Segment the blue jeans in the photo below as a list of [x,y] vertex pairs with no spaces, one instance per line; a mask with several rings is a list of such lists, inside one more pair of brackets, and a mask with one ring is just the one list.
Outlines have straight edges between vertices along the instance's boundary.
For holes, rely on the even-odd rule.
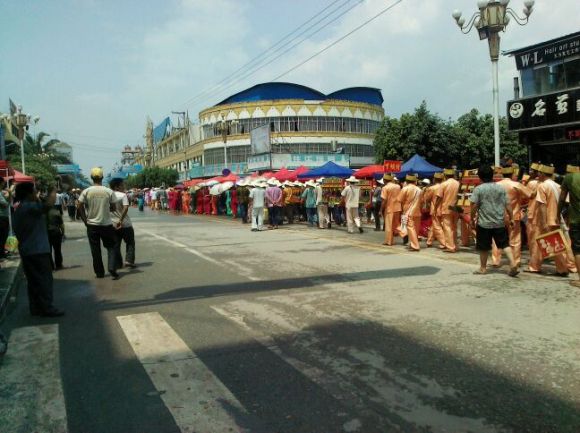
[[310,226],[316,225],[318,221],[317,214],[317,210],[314,206],[314,208],[307,207],[306,209],[307,217],[308,222]]
[[238,215],[241,219],[243,223],[247,223],[247,219],[248,215],[247,216],[248,205],[244,203],[239,203],[238,206]]
[[280,217],[280,212],[281,208],[277,206],[273,206],[269,208],[268,207],[269,221],[269,222],[271,226],[275,226],[279,225]]

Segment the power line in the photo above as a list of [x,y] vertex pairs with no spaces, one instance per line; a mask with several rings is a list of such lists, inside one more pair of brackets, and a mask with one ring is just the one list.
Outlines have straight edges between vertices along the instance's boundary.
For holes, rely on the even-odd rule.
[[[307,35],[299,41],[287,48],[278,55],[266,63],[257,65],[240,77],[238,77],[232,81],[227,85],[217,92],[218,95],[223,93],[227,90],[231,88],[236,84],[254,75],[258,72],[301,44],[333,23],[360,4],[365,0],[357,0],[359,1],[317,29]],[[297,39],[311,29],[314,25],[302,32],[290,41],[288,42],[292,42]],[[284,46],[277,49],[273,52],[269,54],[266,58],[270,57],[270,55],[280,51]],[[332,14],[330,14],[315,23],[316,25]],[[201,99],[201,101],[208,101],[207,97]],[[339,9],[347,3],[346,2],[340,6]],[[194,107],[202,104],[197,103]],[[212,95],[213,98],[216,95]]]
[[[333,2],[307,20],[291,32],[286,35],[275,43],[243,65],[234,71],[212,87],[201,92],[182,104],[185,105],[190,103],[202,96],[203,96],[217,88],[241,71],[247,68],[248,66],[253,64],[257,60],[262,58],[267,53],[279,45],[303,27],[309,23],[321,14],[342,0],[334,0]],[[339,9],[350,0],[347,0],[335,10]],[[335,12],[332,10],[331,14]]]
[[366,21],[335,41],[313,55],[281,74],[271,80],[274,81],[279,79],[291,72],[297,69],[316,57],[339,43],[373,21],[399,4],[403,2],[403,0],[397,0],[396,2],[390,5]]

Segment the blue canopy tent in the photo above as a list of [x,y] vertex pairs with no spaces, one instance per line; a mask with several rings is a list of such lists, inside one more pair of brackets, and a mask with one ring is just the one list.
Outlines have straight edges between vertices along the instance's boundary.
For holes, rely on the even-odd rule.
[[402,165],[401,170],[397,175],[398,177],[405,176],[410,173],[412,174],[416,174],[421,177],[432,177],[436,173],[444,171],[442,169],[433,165],[428,162],[423,158],[417,154],[412,157],[406,162]]
[[298,177],[302,179],[307,178],[332,177],[346,178],[351,176],[353,172],[351,169],[344,167],[338,165],[331,161],[330,161],[321,166],[298,175]]

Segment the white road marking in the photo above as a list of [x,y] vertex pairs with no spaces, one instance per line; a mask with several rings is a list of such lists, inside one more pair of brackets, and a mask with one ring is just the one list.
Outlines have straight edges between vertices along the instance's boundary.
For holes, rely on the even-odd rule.
[[68,432],[65,401],[60,377],[59,356],[59,340],[58,325],[45,325],[20,328],[13,330],[10,337],[8,350],[0,370],[0,429],[3,433],[30,432],[45,432],[64,433]]
[[238,274],[251,280],[252,281],[260,281],[261,279],[252,275],[250,269],[244,267],[238,263],[234,261],[219,261],[210,257],[205,254],[186,245],[163,236],[157,234],[150,231],[141,230],[146,234],[160,240],[162,240],[176,247],[181,248],[190,253],[202,259],[221,267],[230,268],[235,268],[238,270]]
[[201,432],[246,432],[247,430],[237,425],[234,416],[229,412],[232,407],[237,414],[247,414],[246,410],[228,389],[196,356],[163,318],[158,312],[148,313],[116,317],[134,351],[179,427],[182,433]]

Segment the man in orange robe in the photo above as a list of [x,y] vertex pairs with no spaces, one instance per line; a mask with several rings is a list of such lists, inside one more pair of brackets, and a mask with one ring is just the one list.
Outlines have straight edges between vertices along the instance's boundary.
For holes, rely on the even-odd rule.
[[[514,172],[514,167],[505,167],[501,169],[503,179],[497,183],[502,186],[506,191],[509,203],[513,213],[512,218],[506,217],[506,225],[508,232],[510,245],[516,266],[519,268],[521,261],[521,230],[522,204],[529,200],[531,194],[530,190],[520,183],[512,179]],[[494,244],[492,248],[492,264],[497,267],[500,266],[502,250],[498,249]],[[513,225],[508,224],[510,220],[513,221]]]
[[390,174],[385,174],[383,178],[385,185],[382,189],[381,194],[382,203],[381,206],[381,212],[384,216],[385,238],[383,245],[392,246],[394,242],[394,233],[398,226],[399,217],[401,210],[401,205],[399,199],[399,195],[401,190],[399,185],[393,182],[393,176]]
[[423,191],[417,186],[417,175],[407,175],[405,180],[407,184],[402,189],[399,195],[399,199],[402,209],[402,227],[406,225],[406,229],[409,241],[409,250],[414,251],[419,251],[420,248],[418,236],[418,232],[421,226],[421,203]]
[[457,204],[457,198],[460,184],[455,178],[456,173],[454,169],[445,169],[444,172],[445,181],[441,185],[441,187],[437,194],[436,207],[440,208],[442,219],[442,225],[445,243],[441,248],[444,252],[453,253],[457,252],[456,240],[457,236],[457,227],[458,215],[454,208]]
[[[536,198],[535,233],[536,237],[540,235],[560,228],[561,217],[558,213],[558,204],[560,196],[560,187],[552,178],[555,171],[554,166],[540,165],[539,170],[539,182]],[[554,257],[554,261],[556,266],[556,275],[561,276],[567,276],[569,271],[567,264],[566,253],[561,253]],[[531,263],[529,267],[531,272],[541,272],[542,257],[538,249],[537,255]]]
[[439,242],[440,247],[445,247],[445,239],[443,233],[441,222],[441,215],[440,210],[436,205],[438,192],[440,191],[443,179],[443,173],[434,173],[434,184],[425,191],[424,196],[424,200],[430,212],[432,223],[426,243],[427,247],[431,247],[435,239]]

